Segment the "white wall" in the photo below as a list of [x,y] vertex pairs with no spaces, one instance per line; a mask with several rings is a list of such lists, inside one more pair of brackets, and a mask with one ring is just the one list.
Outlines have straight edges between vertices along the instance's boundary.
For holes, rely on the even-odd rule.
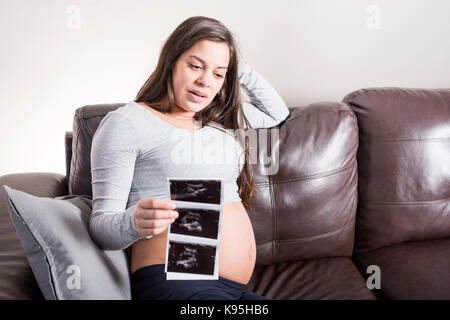
[[121,0],[0,0],[0,175],[21,172],[53,172],[65,174],[64,132],[72,130],[74,109],[87,104],[126,102],[134,97],[155,66],[162,43],[178,24],[190,16],[201,15],[213,17],[221,21],[237,35],[244,58],[276,88],[289,106],[300,106],[319,101],[340,101],[345,94],[360,88],[376,86],[394,86],[424,88],[450,88],[450,0],[384,0],[376,1],[354,0],[341,1],[329,0],[227,0],[165,1]]

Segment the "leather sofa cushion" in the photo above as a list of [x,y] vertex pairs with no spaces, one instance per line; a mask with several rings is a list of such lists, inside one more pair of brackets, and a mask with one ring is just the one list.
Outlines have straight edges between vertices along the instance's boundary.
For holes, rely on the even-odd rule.
[[274,264],[269,266],[257,266],[250,281],[247,285],[247,289],[272,299],[278,299],[295,300],[299,299],[318,300],[371,300],[375,299],[375,295],[368,288],[362,276],[350,258],[344,257],[336,257],[334,258],[325,258],[285,263]]
[[378,249],[368,252],[355,255],[354,260],[359,269],[363,271],[370,265],[377,265],[380,269],[381,289],[374,291],[380,299],[402,299],[406,300],[421,299],[431,299],[436,300],[441,299],[450,300],[450,237],[445,239],[411,242],[407,242],[400,244]]

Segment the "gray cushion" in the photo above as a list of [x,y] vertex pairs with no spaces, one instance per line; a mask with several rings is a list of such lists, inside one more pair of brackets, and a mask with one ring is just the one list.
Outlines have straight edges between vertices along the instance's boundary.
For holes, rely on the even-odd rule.
[[11,217],[22,243],[26,255],[38,284],[46,300],[87,299],[108,299],[127,300],[131,299],[129,272],[127,257],[123,250],[115,251],[101,251],[91,239],[88,231],[89,219],[92,209],[92,200],[89,196],[73,195],[53,198],[43,197],[37,197],[4,185],[6,200]]

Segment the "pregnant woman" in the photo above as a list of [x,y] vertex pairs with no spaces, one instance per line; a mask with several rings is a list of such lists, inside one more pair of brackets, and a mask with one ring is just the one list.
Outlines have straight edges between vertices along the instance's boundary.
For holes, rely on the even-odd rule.
[[[135,100],[107,114],[102,120],[93,138],[91,152],[91,165],[93,200],[93,212],[90,219],[90,235],[102,250],[130,250],[132,299],[266,299],[260,295],[244,290],[253,272],[256,256],[254,232],[246,210],[251,209],[251,197],[254,191],[254,182],[248,157],[250,145],[232,133],[239,129],[266,128],[273,127],[287,118],[289,111],[282,99],[266,80],[241,59],[232,34],[222,23],[212,18],[198,16],[187,19],[176,28],[163,45],[156,68],[140,90]],[[169,193],[168,178],[219,179],[224,180],[222,220],[219,251],[219,280],[166,280],[164,269],[168,226],[178,217]],[[250,103],[242,101],[240,89],[242,85],[250,99]],[[210,153],[205,150],[214,151],[216,161],[205,161]]]

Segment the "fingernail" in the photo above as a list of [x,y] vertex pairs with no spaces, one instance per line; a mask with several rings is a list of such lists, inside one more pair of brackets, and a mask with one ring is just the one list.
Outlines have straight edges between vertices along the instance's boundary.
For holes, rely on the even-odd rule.
[[172,209],[175,209],[176,208],[176,204],[174,202],[172,205]]

